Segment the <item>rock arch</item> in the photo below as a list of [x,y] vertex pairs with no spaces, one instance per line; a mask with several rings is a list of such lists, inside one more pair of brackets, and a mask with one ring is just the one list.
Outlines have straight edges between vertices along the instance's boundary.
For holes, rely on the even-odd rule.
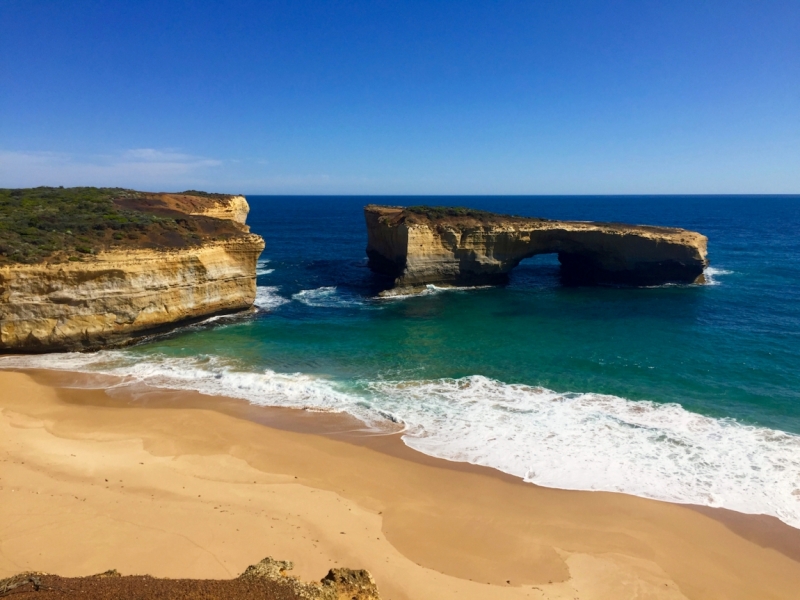
[[683,229],[609,223],[562,221],[507,216],[471,210],[422,207],[405,208],[370,205],[365,208],[368,237],[367,253],[371,270],[393,277],[396,288],[412,288],[429,284],[452,285],[478,285],[503,283],[512,269],[525,259],[539,254],[557,253],[564,277],[574,282],[652,285],[670,282],[703,282],[703,269],[707,266],[707,238],[701,234]]

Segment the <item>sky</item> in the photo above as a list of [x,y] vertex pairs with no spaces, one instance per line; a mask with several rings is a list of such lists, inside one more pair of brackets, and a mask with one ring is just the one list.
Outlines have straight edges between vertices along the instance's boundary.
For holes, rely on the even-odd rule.
[[800,193],[800,0],[714,0],[340,1],[88,1],[0,0],[0,187],[98,185],[168,192],[189,189],[248,194],[661,194]]

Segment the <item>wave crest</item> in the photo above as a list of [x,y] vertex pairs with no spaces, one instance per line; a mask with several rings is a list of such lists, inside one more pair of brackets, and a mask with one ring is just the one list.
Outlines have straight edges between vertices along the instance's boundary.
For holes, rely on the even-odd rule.
[[393,399],[392,410],[414,413],[404,440],[409,446],[430,455],[492,467],[543,486],[570,489],[621,492],[666,501],[724,507],[746,513],[769,513],[796,527],[800,527],[800,436],[761,427],[743,425],[732,419],[716,419],[685,410],[680,405],[628,400],[619,397],[589,393],[558,393],[542,388],[504,383],[478,376],[422,382],[376,382],[369,385],[377,394]]
[[307,290],[303,290],[293,295],[292,299],[311,307],[323,307],[327,308],[334,307],[348,307],[361,306],[364,301],[354,296],[349,296],[340,292],[336,286],[331,286]]
[[253,304],[258,308],[264,310],[272,310],[291,301],[279,295],[278,292],[280,288],[277,286],[257,286],[256,291],[256,297]]
[[720,281],[716,278],[723,275],[729,275],[735,273],[732,271],[720,268],[708,267],[704,270],[704,274],[706,285],[720,285]]

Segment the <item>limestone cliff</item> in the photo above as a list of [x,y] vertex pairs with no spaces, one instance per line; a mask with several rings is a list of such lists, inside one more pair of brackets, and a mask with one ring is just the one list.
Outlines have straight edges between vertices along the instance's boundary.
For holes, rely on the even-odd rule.
[[200,208],[197,212],[192,213],[220,219],[227,219],[245,225],[246,219],[249,212],[249,206],[244,196],[229,196],[223,201],[217,202],[210,206]]
[[521,260],[538,254],[557,253],[565,280],[598,284],[604,282],[649,285],[670,282],[703,282],[703,271],[707,264],[707,237],[695,232],[674,228],[587,222],[562,221],[506,216],[472,210],[421,207],[405,208],[370,205],[365,208],[368,239],[367,251],[370,269],[393,277],[396,288],[411,288],[428,284],[473,285],[502,283]]
[[181,224],[166,229],[162,222],[121,243],[110,243],[68,260],[58,253],[32,264],[16,263],[0,264],[0,352],[37,352],[93,349],[125,343],[139,336],[183,322],[251,307],[256,295],[256,262],[264,246],[263,238],[250,233],[244,222],[249,207],[242,196],[206,197],[149,194],[138,197],[136,210],[175,217]]
[[169,214],[180,213],[190,215],[209,217],[236,223],[246,228],[245,222],[249,211],[249,206],[244,196],[238,195],[234,196],[218,194],[208,194],[200,192],[189,191],[181,193],[155,193],[145,194],[123,202],[123,204],[133,206],[140,210],[146,207],[146,210],[160,214]]

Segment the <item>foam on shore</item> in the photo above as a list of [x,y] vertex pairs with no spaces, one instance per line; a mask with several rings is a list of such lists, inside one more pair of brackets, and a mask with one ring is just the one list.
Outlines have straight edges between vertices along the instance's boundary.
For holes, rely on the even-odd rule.
[[540,485],[565,489],[621,492],[659,500],[727,508],[745,513],[772,515],[800,529],[800,436],[689,412],[677,404],[662,404],[591,393],[561,393],[538,387],[505,383],[479,376],[428,381],[364,381],[347,384],[298,373],[252,372],[217,357],[176,358],[119,350],[85,354],[74,353],[0,358],[0,367],[57,369],[122,376],[128,382],[143,382],[154,386],[243,399],[258,405],[351,413],[369,426],[380,427],[389,421],[405,425],[404,443],[417,450],[435,457],[491,467]]

